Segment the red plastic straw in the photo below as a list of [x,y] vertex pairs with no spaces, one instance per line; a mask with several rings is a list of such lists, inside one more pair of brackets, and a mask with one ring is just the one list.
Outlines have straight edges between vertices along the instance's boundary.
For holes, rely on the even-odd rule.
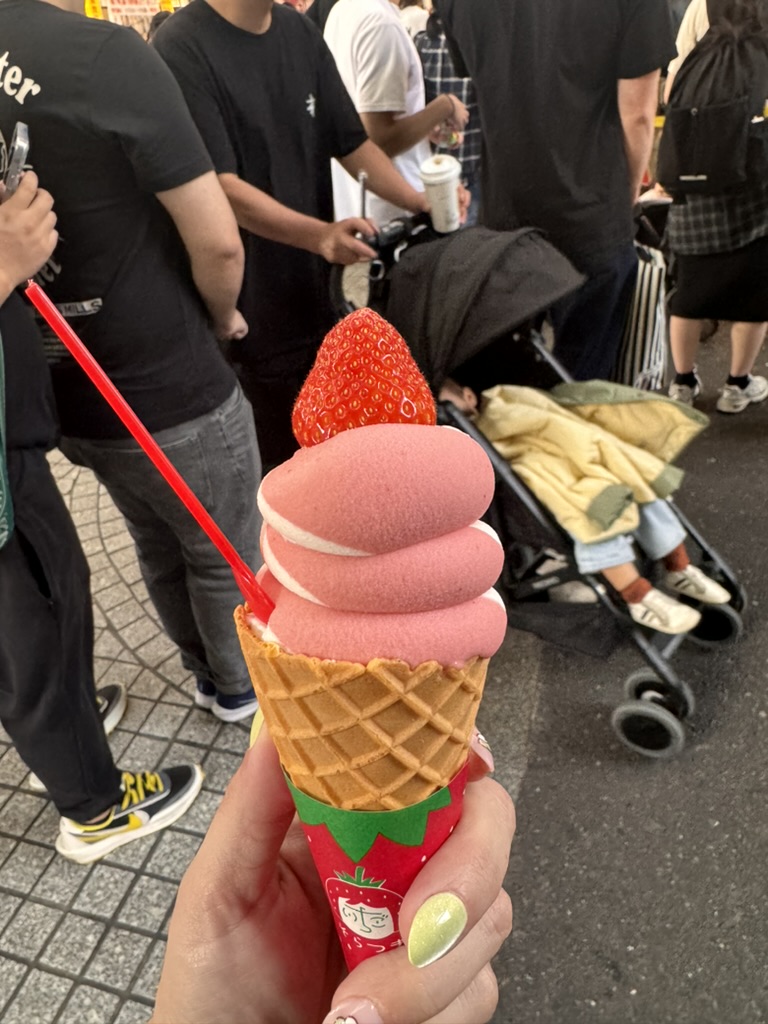
[[250,609],[262,622],[266,623],[275,605],[256,581],[254,574],[242,559],[207,511],[98,363],[43,290],[34,281],[28,281],[26,295],[70,352],[103,396],[202,529],[230,566],[237,584]]

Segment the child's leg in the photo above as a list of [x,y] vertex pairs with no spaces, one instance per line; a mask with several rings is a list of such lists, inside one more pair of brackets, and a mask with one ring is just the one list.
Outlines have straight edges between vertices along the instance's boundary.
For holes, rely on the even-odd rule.
[[[663,560],[682,546],[684,552],[685,530],[667,502],[662,500],[658,500],[638,506],[640,522],[635,532],[635,537],[639,545],[649,558],[655,561]],[[685,555],[685,564],[687,564],[687,555]],[[683,564],[678,568],[685,568]],[[666,567],[672,569],[671,565]]]
[[635,621],[652,629],[668,634],[677,634],[690,631],[699,623],[700,615],[695,609],[680,603],[652,587],[649,581],[641,576],[634,561],[634,552],[630,539],[624,536],[591,545],[574,541],[574,555],[580,572],[599,572],[627,604],[628,611]]
[[641,601],[651,588],[650,583],[641,576],[634,561],[634,550],[630,539],[624,535],[604,541],[588,544],[574,540],[574,556],[579,571],[583,573],[599,573],[627,603]]
[[691,565],[685,545],[685,530],[667,502],[658,500],[639,507],[641,523],[635,533],[638,543],[651,559],[662,562],[666,570],[665,583],[670,589],[706,604],[724,604],[730,601],[731,595],[725,588],[705,575],[698,567]]

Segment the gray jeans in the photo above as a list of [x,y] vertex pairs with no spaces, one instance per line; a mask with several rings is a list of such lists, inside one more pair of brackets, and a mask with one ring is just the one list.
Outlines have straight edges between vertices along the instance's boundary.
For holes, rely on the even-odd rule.
[[[125,518],[136,547],[141,571],[148,591],[169,637],[180,647],[183,666],[227,695],[249,692],[251,686],[232,619],[234,608],[243,600],[227,564],[134,440],[65,439],[61,440],[60,448],[71,462],[91,468]],[[239,386],[220,407],[205,415],[152,435],[247,564],[255,569],[260,563],[258,540],[261,522],[255,501],[261,466],[251,407]]]
[[639,515],[639,525],[632,536],[622,535],[600,542],[588,543],[574,541],[574,555],[579,571],[583,573],[591,573],[635,561],[633,538],[649,558],[657,562],[685,540],[686,534],[679,520],[666,501],[658,499],[638,507]]

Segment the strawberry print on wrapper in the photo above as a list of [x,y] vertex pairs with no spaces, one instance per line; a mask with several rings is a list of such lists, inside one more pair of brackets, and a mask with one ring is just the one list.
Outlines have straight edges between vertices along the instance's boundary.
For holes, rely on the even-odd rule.
[[436,424],[436,410],[433,396],[406,343],[394,327],[372,310],[366,308],[350,314],[330,331],[320,347],[314,364],[295,403],[292,415],[293,434],[302,447],[311,447],[345,430],[373,424],[393,423]]
[[337,872],[336,877],[328,879],[325,884],[327,896],[333,910],[336,926],[343,943],[347,948],[360,942],[376,947],[375,952],[383,951],[401,944],[397,923],[403,896],[383,887],[383,881],[367,878],[363,867],[358,865],[354,877],[344,872]]
[[421,869],[447,839],[460,819],[468,773],[466,764],[449,785],[418,804],[397,811],[369,812],[340,810],[306,796],[288,782],[319,875],[323,882],[347,965],[351,969],[372,956],[403,945],[399,927],[399,914],[403,898]]

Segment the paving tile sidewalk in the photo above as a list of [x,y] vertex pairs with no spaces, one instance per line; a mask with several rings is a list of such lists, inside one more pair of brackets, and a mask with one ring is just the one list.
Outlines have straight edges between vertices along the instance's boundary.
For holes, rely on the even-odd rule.
[[130,694],[126,715],[109,740],[118,764],[127,768],[152,768],[188,760],[200,762],[207,773],[203,790],[194,805],[174,827],[124,846],[94,865],[83,867],[66,861],[53,851],[59,821],[51,802],[28,787],[29,772],[0,728],[0,1019],[6,1024],[144,1024],[148,1020],[163,958],[167,929],[178,881],[196,851],[227,784],[247,747],[248,724],[222,724],[208,713],[193,706],[194,680],[183,668],[174,647],[163,633],[140,576],[132,543],[120,514],[89,471],[72,466],[55,452],[50,459],[63,495],[72,513],[91,567],[96,634],[95,670],[98,683],[123,682]]

